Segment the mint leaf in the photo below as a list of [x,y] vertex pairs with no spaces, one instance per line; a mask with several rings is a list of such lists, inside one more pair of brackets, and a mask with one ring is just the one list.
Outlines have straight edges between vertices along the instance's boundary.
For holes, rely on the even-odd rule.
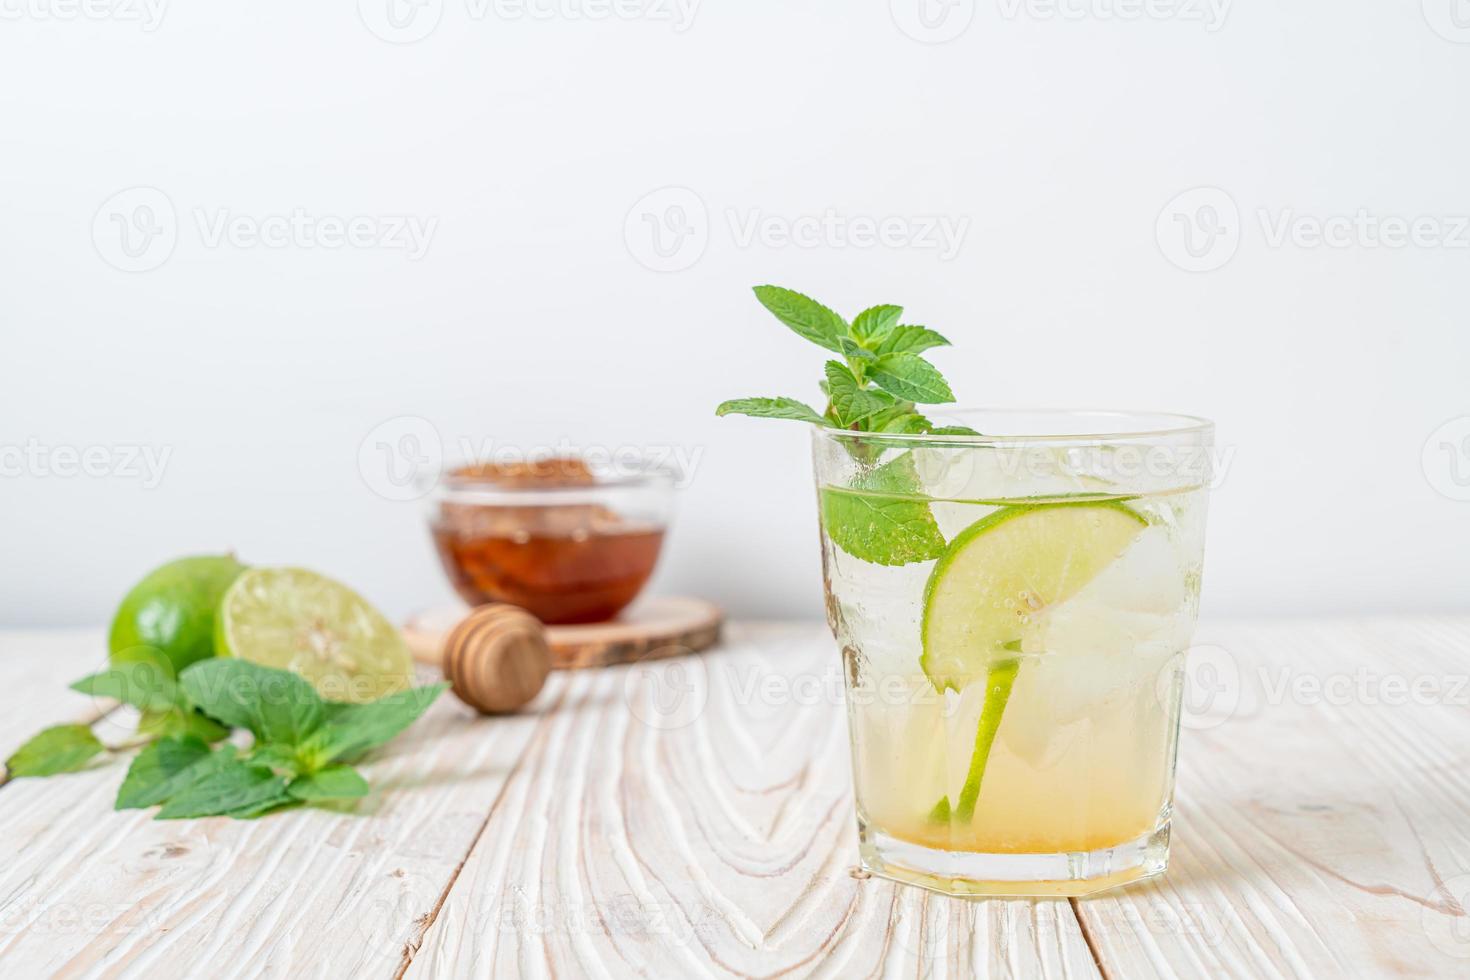
[[358,798],[367,795],[369,787],[365,779],[352,767],[345,765],[332,765],[292,781],[287,788],[291,797],[305,801]]
[[850,338],[844,337],[839,339],[838,343],[841,353],[851,360],[870,362],[876,360],[876,355]]
[[103,672],[80,679],[70,685],[72,690],[96,697],[111,698],[137,707],[146,711],[168,711],[183,703],[183,695],[172,675],[159,664],[144,660],[133,660],[116,664]]
[[234,658],[216,658],[195,663],[181,672],[180,681],[186,695],[206,713],[231,726],[248,728],[261,741],[292,745],[299,744],[320,726],[325,713],[325,703],[307,680],[292,672],[264,667]]
[[838,361],[828,361],[826,367],[827,378],[825,388],[829,396],[830,412],[841,427],[854,429],[863,428],[862,424],[893,407],[895,400],[885,392],[861,387],[850,371]]
[[766,285],[755,287],[754,291],[757,298],[770,312],[800,336],[829,350],[840,351],[838,340],[848,334],[848,325],[838,314],[819,303],[799,293],[780,287]]
[[922,326],[898,325],[883,337],[881,341],[874,349],[877,354],[881,355],[893,353],[916,353],[939,346],[947,346],[951,343],[944,337],[936,332]]
[[[751,398],[726,401],[717,408],[717,415],[738,414],[796,420],[861,432],[921,435],[933,431],[933,424],[914,408],[915,404],[938,404],[954,401],[953,393],[940,371],[918,354],[929,349],[950,344],[946,337],[926,327],[899,323],[903,308],[889,304],[872,306],[857,315],[850,326],[837,313],[808,297],[787,289],[770,285],[754,287],[758,300],[799,335],[843,356],[852,384],[827,365],[821,387],[828,400],[821,412],[790,398]],[[848,446],[848,452],[861,462],[871,462],[890,444],[874,444],[863,447]],[[960,434],[960,427],[949,427],[940,434]]]
[[335,760],[351,761],[367,751],[391,740],[417,720],[449,685],[441,683],[387,696],[366,704],[329,703],[325,724],[302,743],[299,755],[313,769],[318,769]]
[[918,355],[907,353],[895,353],[882,356],[870,370],[872,380],[880,387],[898,397],[923,404],[952,402],[954,398],[949,386],[938,370]]
[[884,392],[862,388],[849,369],[839,361],[827,361],[825,368],[828,393],[833,413],[840,424],[846,427],[852,427],[893,406],[895,401],[893,397]]
[[929,420],[922,415],[912,412],[898,415],[886,421],[874,431],[885,433],[912,434],[923,434],[933,431]]
[[189,707],[183,707],[162,711],[142,711],[138,724],[139,735],[174,737],[191,736],[207,743],[217,742],[229,736],[229,729],[210,718]]
[[873,348],[875,343],[884,339],[895,326],[902,313],[902,308],[894,305],[879,305],[865,310],[857,315],[852,322],[852,335],[866,347]]
[[257,801],[242,807],[230,810],[227,815],[234,819],[246,820],[251,819],[297,805],[301,802],[290,796],[285,790],[276,795],[264,797]]
[[120,810],[149,807],[162,803],[194,781],[201,773],[201,766],[207,763],[213,754],[209,746],[199,739],[186,738],[163,738],[145,747],[133,761],[116,798],[115,809]]
[[820,497],[823,524],[832,543],[853,557],[880,565],[893,566],[936,559],[944,550],[946,543],[926,501],[908,495],[917,494],[921,488],[912,455],[904,453],[856,481],[853,489],[822,487]]
[[938,435],[955,435],[978,436],[983,434],[976,430],[966,426],[955,425],[932,428],[931,434]]
[[249,758],[252,763],[270,768],[274,771],[294,776],[306,774],[311,768],[301,759],[298,750],[294,747],[268,744],[256,746],[251,752]]
[[828,421],[813,409],[798,400],[782,397],[776,398],[749,398],[729,400],[721,404],[716,411],[717,415],[739,414],[751,416],[784,419],[806,422],[825,426]]
[[10,778],[41,777],[77,771],[106,749],[86,725],[70,724],[47,728],[29,740],[7,759],[5,766]]
[[241,759],[232,751],[221,749],[200,766],[201,774],[167,801],[157,815],[156,819],[164,820],[234,814],[250,815],[290,800],[286,790],[286,780],[270,771]]

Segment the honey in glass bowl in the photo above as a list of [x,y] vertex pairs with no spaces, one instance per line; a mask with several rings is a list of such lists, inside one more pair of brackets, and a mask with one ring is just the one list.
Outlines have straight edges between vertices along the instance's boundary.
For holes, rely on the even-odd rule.
[[430,527],[438,552],[453,587],[467,603],[507,602],[524,608],[547,624],[591,623],[612,618],[635,598],[650,579],[661,549],[672,496],[672,476],[658,467],[620,461],[619,472],[598,474],[582,459],[560,458],[526,462],[485,464],[456,468],[440,485],[431,501]]

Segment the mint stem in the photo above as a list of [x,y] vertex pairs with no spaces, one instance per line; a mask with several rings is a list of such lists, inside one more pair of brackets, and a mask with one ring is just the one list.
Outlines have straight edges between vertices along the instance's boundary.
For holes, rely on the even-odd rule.
[[[962,788],[957,806],[953,809],[953,820],[967,824],[973,817],[989,755],[993,744],[1020,665],[1019,659],[1010,659],[993,664],[989,669],[986,678],[987,688],[966,781]],[[931,819],[948,809],[946,796],[931,813]]]

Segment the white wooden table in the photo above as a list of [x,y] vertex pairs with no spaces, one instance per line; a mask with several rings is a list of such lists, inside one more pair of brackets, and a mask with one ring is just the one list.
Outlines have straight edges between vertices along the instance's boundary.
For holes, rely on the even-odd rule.
[[[353,814],[304,809],[253,821],[153,822],[151,813],[110,809],[126,761],[51,780],[16,780],[0,787],[0,977],[537,977],[916,976],[1213,977],[1470,976],[1470,617],[1207,624],[1200,629],[1196,689],[1183,740],[1173,867],[1164,880],[1087,900],[954,900],[854,874],[855,840],[837,658],[824,626],[735,625],[722,651],[654,666],[556,675],[532,712],[509,719],[478,719],[449,697],[366,767],[375,790]],[[0,717],[0,758],[43,724],[93,718],[106,740],[120,738],[128,718],[63,686],[102,662],[101,633],[0,633],[0,670],[8,681]]]

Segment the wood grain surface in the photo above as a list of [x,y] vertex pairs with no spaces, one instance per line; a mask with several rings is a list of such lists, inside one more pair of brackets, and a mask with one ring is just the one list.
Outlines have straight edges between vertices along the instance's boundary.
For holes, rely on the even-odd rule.
[[[581,669],[642,662],[704,651],[719,643],[725,619],[722,609],[710,601],[691,597],[661,596],[642,599],[611,622],[544,627],[554,669]],[[433,667],[441,663],[445,640],[453,628],[471,612],[463,606],[432,609],[411,617],[401,632],[415,660]]]
[[[110,810],[126,759],[50,780],[18,779],[0,787],[0,975],[20,977],[866,977],[1449,977],[1470,975],[1470,618],[1425,618],[1206,625],[1199,634],[1182,749],[1173,867],[1164,879],[1081,901],[955,900],[857,873],[840,671],[824,627],[734,624],[723,647],[707,655],[554,676],[526,714],[479,719],[449,698],[365,767],[375,790],[355,811],[302,810],[251,821],[154,822],[147,813]],[[0,745],[7,752],[42,724],[94,719],[105,739],[127,729],[127,712],[66,691],[64,684],[100,663],[99,633],[0,634],[0,666],[13,681],[0,714]]]

